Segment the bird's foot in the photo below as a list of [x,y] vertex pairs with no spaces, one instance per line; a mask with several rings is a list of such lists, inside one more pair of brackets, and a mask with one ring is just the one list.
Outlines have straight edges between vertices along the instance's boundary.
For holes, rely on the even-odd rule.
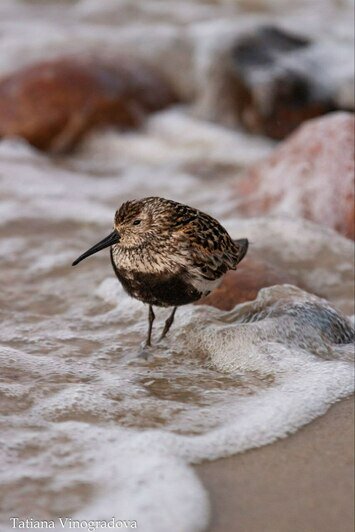
[[152,346],[149,344],[145,343],[141,348],[138,354],[137,358],[142,359],[147,361],[153,357],[153,353]]

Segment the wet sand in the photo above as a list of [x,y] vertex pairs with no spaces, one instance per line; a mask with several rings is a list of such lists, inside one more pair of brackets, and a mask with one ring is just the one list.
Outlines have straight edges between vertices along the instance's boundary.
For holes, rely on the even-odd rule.
[[203,464],[196,467],[198,474],[210,494],[212,510],[212,518],[209,532],[286,532],[352,532],[354,519],[353,507],[354,489],[353,465],[354,459],[354,398],[349,398],[333,406],[325,415],[306,426],[290,437],[263,448],[252,450],[237,456]]

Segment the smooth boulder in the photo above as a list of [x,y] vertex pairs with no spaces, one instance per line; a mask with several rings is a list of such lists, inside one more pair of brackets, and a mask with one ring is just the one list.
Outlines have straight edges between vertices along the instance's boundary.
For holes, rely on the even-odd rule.
[[306,121],[333,111],[341,110],[350,111],[354,109],[354,99],[349,95],[354,85],[354,74],[351,68],[352,60],[352,45],[341,42],[326,43],[320,39],[294,33],[276,26],[260,26],[240,35],[229,45],[220,59],[219,77],[218,84],[223,93],[223,97],[217,93],[215,99],[215,107],[221,107],[221,121],[231,124],[240,124],[251,133],[263,135],[278,140],[284,139],[301,124]]
[[159,110],[177,101],[177,97],[167,80],[153,67],[131,57],[119,58],[114,63],[96,58],[63,58],[42,62],[26,67],[0,80],[0,138],[11,137],[21,137],[37,148],[54,152],[64,152],[74,148],[86,132],[95,127],[106,124],[127,128],[138,126],[147,113]]
[[350,113],[333,113],[327,116],[310,121],[302,126],[288,139],[278,146],[270,156],[248,169],[241,179],[235,182],[235,195],[239,214],[251,216],[269,214],[282,214],[293,218],[301,217],[335,229],[348,238],[354,238],[354,115]]

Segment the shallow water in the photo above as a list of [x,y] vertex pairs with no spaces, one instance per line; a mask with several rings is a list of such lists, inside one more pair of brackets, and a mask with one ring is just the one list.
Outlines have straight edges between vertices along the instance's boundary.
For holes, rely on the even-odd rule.
[[[122,134],[112,131],[93,133],[74,156],[50,160],[19,141],[0,142],[0,261],[2,288],[0,296],[1,331],[0,364],[1,429],[0,490],[2,531],[9,529],[10,515],[47,519],[69,516],[86,519],[137,519],[141,531],[186,531],[205,530],[209,516],[208,495],[188,464],[233,454],[283,438],[326,411],[331,404],[353,391],[353,375],[350,321],[328,305],[352,315],[352,243],[333,232],[304,221],[276,218],[240,220],[228,185],[244,167],[270,151],[271,143],[239,133],[233,133],[188,114],[188,108],[178,107],[150,118],[141,132]],[[189,306],[179,310],[170,337],[154,347],[149,361],[137,358],[147,327],[147,308],[125,294],[112,273],[108,253],[103,252],[74,269],[70,265],[74,258],[110,231],[114,211],[125,199],[155,194],[190,203],[221,219],[234,237],[248,237],[257,250],[297,275],[305,286],[328,301],[291,286],[273,287],[260,292],[257,300],[224,312],[208,307]],[[95,42],[119,45],[123,39],[138,43],[135,27],[120,31],[108,29],[115,3],[84,1],[63,12],[55,2],[40,17],[52,22],[37,35],[35,26],[27,25],[27,33],[15,34],[11,28],[19,12],[26,21],[24,4],[9,2],[2,24],[8,52],[0,54],[0,64],[4,71],[14,65],[27,45],[26,61],[43,53],[43,43],[48,42],[48,53],[68,47],[64,33],[77,31],[73,48],[94,47]],[[181,22],[184,11],[177,2],[170,2],[162,21],[169,26],[156,37],[154,51],[162,49]],[[188,30],[198,36],[201,20],[217,25],[215,13],[230,13],[232,3],[221,8],[216,2],[203,6],[191,3],[196,26]],[[72,22],[67,29],[52,33],[56,11]],[[166,315],[164,310],[157,312],[156,337]],[[140,18],[154,25],[152,11]],[[157,2],[148,2],[151,11]]]

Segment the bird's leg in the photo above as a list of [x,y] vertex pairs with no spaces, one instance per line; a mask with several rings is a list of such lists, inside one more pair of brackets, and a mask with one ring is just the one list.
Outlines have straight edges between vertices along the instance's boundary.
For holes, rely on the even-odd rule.
[[148,316],[149,324],[148,333],[146,343],[146,347],[150,347],[151,345],[151,337],[153,324],[155,317],[155,316],[152,305],[149,305],[149,312]]
[[173,324],[175,313],[177,309],[177,308],[175,305],[171,314],[166,321],[161,335],[159,339],[160,340],[161,340],[165,337],[169,330],[172,324]]

